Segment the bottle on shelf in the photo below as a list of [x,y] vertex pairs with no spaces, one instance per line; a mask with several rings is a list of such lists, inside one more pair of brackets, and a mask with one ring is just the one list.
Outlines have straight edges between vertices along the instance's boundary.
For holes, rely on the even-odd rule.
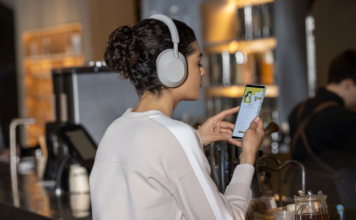
[[253,39],[257,39],[262,38],[262,25],[261,14],[260,5],[256,5],[252,6],[252,19],[253,35]]
[[262,34],[264,38],[267,38],[273,36],[272,18],[273,14],[272,9],[272,5],[271,3],[269,4],[264,4],[260,7],[261,11],[262,19]]
[[272,36],[272,3],[267,3],[266,4],[254,5],[247,4],[243,7],[237,9],[237,28],[236,39],[241,40],[248,40],[246,41],[263,38],[267,38]]
[[266,52],[262,54],[262,58],[260,62],[261,69],[260,73],[261,83],[264,84],[273,84],[274,82],[274,62],[273,55],[272,51],[266,51]]

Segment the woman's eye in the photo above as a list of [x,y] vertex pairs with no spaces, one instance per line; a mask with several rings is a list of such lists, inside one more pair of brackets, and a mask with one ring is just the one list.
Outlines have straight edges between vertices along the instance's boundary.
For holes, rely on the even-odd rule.
[[200,67],[204,66],[203,65],[199,63],[198,66]]

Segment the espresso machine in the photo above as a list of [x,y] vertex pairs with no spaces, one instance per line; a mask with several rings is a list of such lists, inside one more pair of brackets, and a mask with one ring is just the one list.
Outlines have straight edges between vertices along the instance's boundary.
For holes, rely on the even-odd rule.
[[[118,74],[109,70],[104,63],[96,62],[95,65],[87,67],[56,69],[52,70],[53,86],[55,101],[55,121],[47,123],[45,129],[46,133],[45,138],[47,148],[48,156],[46,167],[43,180],[55,180],[57,188],[61,188],[68,189],[69,164],[73,163],[77,163],[87,168],[88,172],[90,172],[97,147],[106,129],[115,119],[119,117],[129,108],[134,107],[138,100],[138,95],[129,80],[124,80],[120,79]],[[90,160],[84,160],[81,156],[81,152],[92,152]],[[85,150],[75,144],[77,141],[88,143]]]

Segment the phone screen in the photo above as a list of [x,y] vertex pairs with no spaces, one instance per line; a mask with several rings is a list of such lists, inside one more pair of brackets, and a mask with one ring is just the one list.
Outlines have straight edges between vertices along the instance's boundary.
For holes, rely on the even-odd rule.
[[242,139],[243,136],[245,132],[249,127],[253,119],[259,115],[260,110],[264,97],[266,89],[266,86],[248,85],[245,88],[240,107],[236,121],[232,137],[236,139]]

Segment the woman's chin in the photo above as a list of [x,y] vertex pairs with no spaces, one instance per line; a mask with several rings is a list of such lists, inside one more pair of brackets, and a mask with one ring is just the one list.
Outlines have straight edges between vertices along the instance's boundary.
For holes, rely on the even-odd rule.
[[200,93],[196,94],[194,94],[194,96],[187,97],[183,100],[186,101],[195,101],[199,99],[200,97]]

